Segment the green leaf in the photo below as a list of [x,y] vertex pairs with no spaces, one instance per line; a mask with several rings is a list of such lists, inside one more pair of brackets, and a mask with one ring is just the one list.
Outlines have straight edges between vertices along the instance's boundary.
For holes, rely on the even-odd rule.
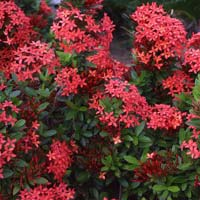
[[25,133],[23,132],[14,132],[16,133],[11,133],[10,136],[11,139],[16,139],[17,141],[23,137]]
[[146,122],[145,124],[145,121],[142,121],[139,126],[136,127],[135,130],[136,135],[139,136],[140,134],[140,132],[141,134],[143,130],[144,130]]
[[170,192],[166,190],[166,192],[165,190],[161,196],[163,199],[166,199],[169,193]]
[[19,192],[21,188],[20,189],[20,185],[15,185],[13,189],[13,190],[12,194],[15,195]]
[[24,168],[22,167],[28,167],[29,165],[27,162],[21,159],[18,159],[17,163],[16,161],[16,166]]
[[166,190],[167,190],[167,187],[164,185],[154,185],[153,188],[154,191],[159,192]]
[[89,172],[85,171],[77,173],[76,174],[76,179],[79,183],[83,183],[87,181],[90,177],[90,176]]
[[83,135],[86,137],[88,137],[88,138],[93,136],[93,133],[90,131],[86,131],[82,133],[84,134]]
[[37,96],[37,94],[36,90],[33,89],[29,87],[25,87],[25,91],[27,95],[32,96]]
[[179,190],[181,189],[177,186],[170,186],[166,188],[169,190],[167,191],[170,191],[174,193],[181,191]]
[[45,97],[45,98],[50,96],[50,92],[48,88],[44,89],[39,89],[37,92],[40,96]]
[[130,164],[132,165],[128,164],[130,165],[124,165],[123,168],[124,170],[133,171],[136,167],[137,169],[138,165]]
[[142,135],[142,137],[140,134],[139,139],[139,146],[142,148],[150,147],[152,145],[152,141],[149,137],[145,136]]
[[37,110],[40,111],[41,111],[45,109],[46,109],[49,104],[48,102],[45,102],[43,103],[39,106]]
[[92,188],[92,192],[95,198],[95,199],[99,199],[99,193],[97,189],[96,188]]
[[137,159],[135,157],[131,156],[127,155],[129,156],[125,156],[123,157],[125,161],[126,160],[129,164],[130,162],[130,164],[139,165],[139,163]]
[[110,134],[106,133],[108,132],[102,131],[99,133],[101,135],[99,136],[106,137]]
[[52,130],[45,131],[44,133],[40,133],[40,135],[42,135],[44,137],[50,137],[56,134],[57,132],[57,131],[52,129]]
[[178,165],[178,169],[182,170],[186,170],[190,168],[192,164],[193,163],[185,163]]
[[60,63],[61,61],[62,65],[65,65],[69,63],[71,59],[72,55],[73,54],[63,52],[61,51],[56,51],[56,53],[59,57],[60,59]]
[[22,93],[21,92],[20,90],[16,90],[16,91],[11,92],[9,96],[11,97],[9,98],[13,98],[18,96]]
[[85,106],[81,106],[78,110],[82,112],[85,112],[89,109]]
[[24,126],[26,122],[24,119],[21,119],[19,120],[15,123],[14,128],[19,128]]
[[44,184],[48,183],[48,180],[46,178],[42,177],[39,177],[35,179],[34,182],[38,184]]
[[15,173],[13,171],[7,168],[3,170],[3,178],[5,179],[10,177]]

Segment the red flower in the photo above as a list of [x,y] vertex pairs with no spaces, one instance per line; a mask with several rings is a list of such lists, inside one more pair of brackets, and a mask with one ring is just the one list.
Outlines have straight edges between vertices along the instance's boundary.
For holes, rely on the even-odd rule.
[[143,63],[148,67],[160,69],[163,67],[167,60],[178,57],[179,59],[182,54],[183,48],[186,42],[186,32],[183,25],[179,20],[172,18],[165,12],[161,6],[157,6],[155,2],[151,4],[147,4],[137,8],[134,14],[131,15],[131,18],[137,23],[135,36],[134,51],[138,57],[139,61]]
[[70,189],[65,183],[60,183],[58,186],[54,185],[53,187],[49,187],[47,186],[41,185],[29,190],[25,189],[27,190],[20,191],[20,196],[21,200],[32,200],[30,199],[39,200],[69,200],[74,199],[75,192],[74,189]]
[[52,144],[49,152],[47,155],[49,162],[48,171],[49,173],[53,173],[56,179],[61,182],[62,179],[66,172],[66,171],[70,166],[72,162],[73,148],[71,149],[69,145],[67,145],[64,141],[62,142],[54,140]]
[[54,73],[54,62],[51,61],[55,59],[55,55],[53,51],[53,50],[48,47],[48,44],[38,41],[36,42],[32,42],[19,48],[18,49],[15,53],[15,59],[14,57],[15,62],[11,64],[11,72],[17,73],[16,74],[19,80],[22,81],[29,79],[33,80],[35,75],[41,73],[42,69],[42,68],[46,67],[48,69],[48,73],[50,74]]
[[200,71],[200,49],[196,49],[190,48],[185,52],[184,57],[184,65],[189,65],[190,67],[189,72],[192,72],[196,74]]
[[148,128],[157,129],[164,129],[168,130],[171,129],[175,129],[181,125],[182,123],[182,114],[177,108],[169,106],[170,105],[160,104],[156,104],[156,105],[152,107],[152,111],[149,115],[149,121],[147,124]]
[[[139,124],[141,120],[146,120],[149,113],[150,108],[145,98],[140,95],[135,85],[130,85],[127,81],[123,81],[119,79],[111,79],[105,86],[105,93],[98,92],[95,96],[94,94],[92,101],[91,99],[90,108],[96,109],[96,114],[101,122],[109,127],[113,127],[121,129],[123,127],[129,128],[130,127],[134,127]],[[107,106],[105,102],[109,101],[111,105]]]
[[15,139],[11,140],[10,138],[6,138],[1,132],[0,135],[0,179],[3,178],[3,166],[7,163],[13,158],[17,156],[14,154],[15,144],[16,140]]
[[154,156],[148,159],[143,163],[139,164],[141,165],[135,169],[134,168],[134,173],[135,177],[133,180],[133,181],[138,182],[145,182],[149,181],[152,177],[154,178],[158,178],[166,176],[169,174],[173,174],[176,170],[177,168],[177,164],[175,160],[175,162],[171,161],[172,156],[171,153],[167,153],[169,154],[165,156],[161,156],[156,153],[155,152]]
[[169,94],[173,97],[175,97],[176,94],[179,94],[183,92],[190,93],[194,85],[194,82],[192,78],[187,74],[180,70],[175,70],[177,71],[174,71],[173,75],[168,77],[168,78],[162,81],[162,82],[164,89],[169,89]]
[[58,86],[60,86],[62,89],[62,94],[63,96],[67,96],[71,94],[77,94],[78,92],[78,87],[82,87],[81,88],[85,85],[85,79],[82,79],[78,73],[76,68],[64,67],[61,71],[57,76],[55,79],[56,82]]
[[2,122],[6,125],[11,124],[13,126],[15,124],[16,120],[17,119],[12,116],[13,111],[14,113],[18,113],[19,111],[19,110],[13,103],[9,101],[4,101],[6,102],[0,103],[0,122]]
[[19,45],[23,45],[25,42],[30,41],[35,33],[32,29],[29,18],[25,16],[25,15],[21,9],[12,1],[9,0],[7,1],[4,0],[0,2],[0,29],[2,30],[0,34],[0,44],[2,43],[10,45],[14,45],[18,44]]
[[109,17],[105,14],[101,21],[97,23],[92,16],[81,12],[79,9],[74,7],[70,4],[68,4],[69,9],[59,8],[57,12],[57,16],[53,24],[51,29],[55,33],[55,37],[59,40],[61,48],[63,48],[65,52],[70,52],[75,51],[79,53],[87,51],[97,50],[100,46],[108,49],[111,41],[112,41],[112,37],[113,25]]

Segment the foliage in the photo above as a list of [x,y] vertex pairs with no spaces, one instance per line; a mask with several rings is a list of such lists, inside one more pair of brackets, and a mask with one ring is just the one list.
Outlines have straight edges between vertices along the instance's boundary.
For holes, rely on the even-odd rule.
[[107,14],[97,15],[102,8],[102,1],[87,0],[83,1],[65,1],[58,10],[53,23],[49,24],[53,14],[45,1],[41,1],[37,9],[31,7],[25,15],[23,1],[18,2],[21,8],[12,0],[0,2],[0,28],[0,132],[0,199],[44,200],[57,199],[69,200],[71,199],[86,200],[94,199],[99,200],[124,200],[133,199],[144,200],[199,199],[200,187],[199,177],[200,173],[199,161],[200,155],[199,143],[200,127],[200,45],[200,34],[193,34],[191,38],[187,39],[183,24],[177,19],[173,18],[160,6],[155,3],[148,3],[138,7],[131,17],[136,26],[133,36],[133,66],[127,66],[113,59],[110,53],[110,45],[113,37],[114,25]]

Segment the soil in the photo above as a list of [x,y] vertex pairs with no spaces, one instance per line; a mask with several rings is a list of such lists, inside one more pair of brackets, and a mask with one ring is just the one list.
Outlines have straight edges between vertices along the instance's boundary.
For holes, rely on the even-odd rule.
[[113,41],[112,41],[110,49],[112,57],[117,60],[127,65],[131,65],[132,61],[131,51],[132,45],[131,39],[128,34],[127,34],[125,30],[115,31],[114,36]]

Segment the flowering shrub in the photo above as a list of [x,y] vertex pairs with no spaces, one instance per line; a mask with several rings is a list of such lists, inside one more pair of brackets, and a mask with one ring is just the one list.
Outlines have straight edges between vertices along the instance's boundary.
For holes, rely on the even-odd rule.
[[133,47],[133,66],[128,66],[112,58],[110,51],[110,46],[113,36],[114,25],[107,14],[98,15],[98,11],[102,9],[103,0],[71,1],[64,2],[58,9],[52,25],[48,29],[49,19],[54,15],[44,0],[40,2],[38,9],[26,13],[12,0],[6,1],[2,0],[0,6],[0,116],[0,199],[4,200],[11,199],[27,200],[32,199],[43,200],[58,199],[69,200],[73,199],[122,200],[130,199],[155,200],[189,199],[198,200],[200,191],[200,169],[199,165],[200,151],[199,146],[200,124],[200,76],[198,75],[200,67],[200,33],[193,34],[191,38],[187,38],[185,29],[180,20],[171,17],[163,8],[155,3],[139,6],[130,18],[136,23]]

